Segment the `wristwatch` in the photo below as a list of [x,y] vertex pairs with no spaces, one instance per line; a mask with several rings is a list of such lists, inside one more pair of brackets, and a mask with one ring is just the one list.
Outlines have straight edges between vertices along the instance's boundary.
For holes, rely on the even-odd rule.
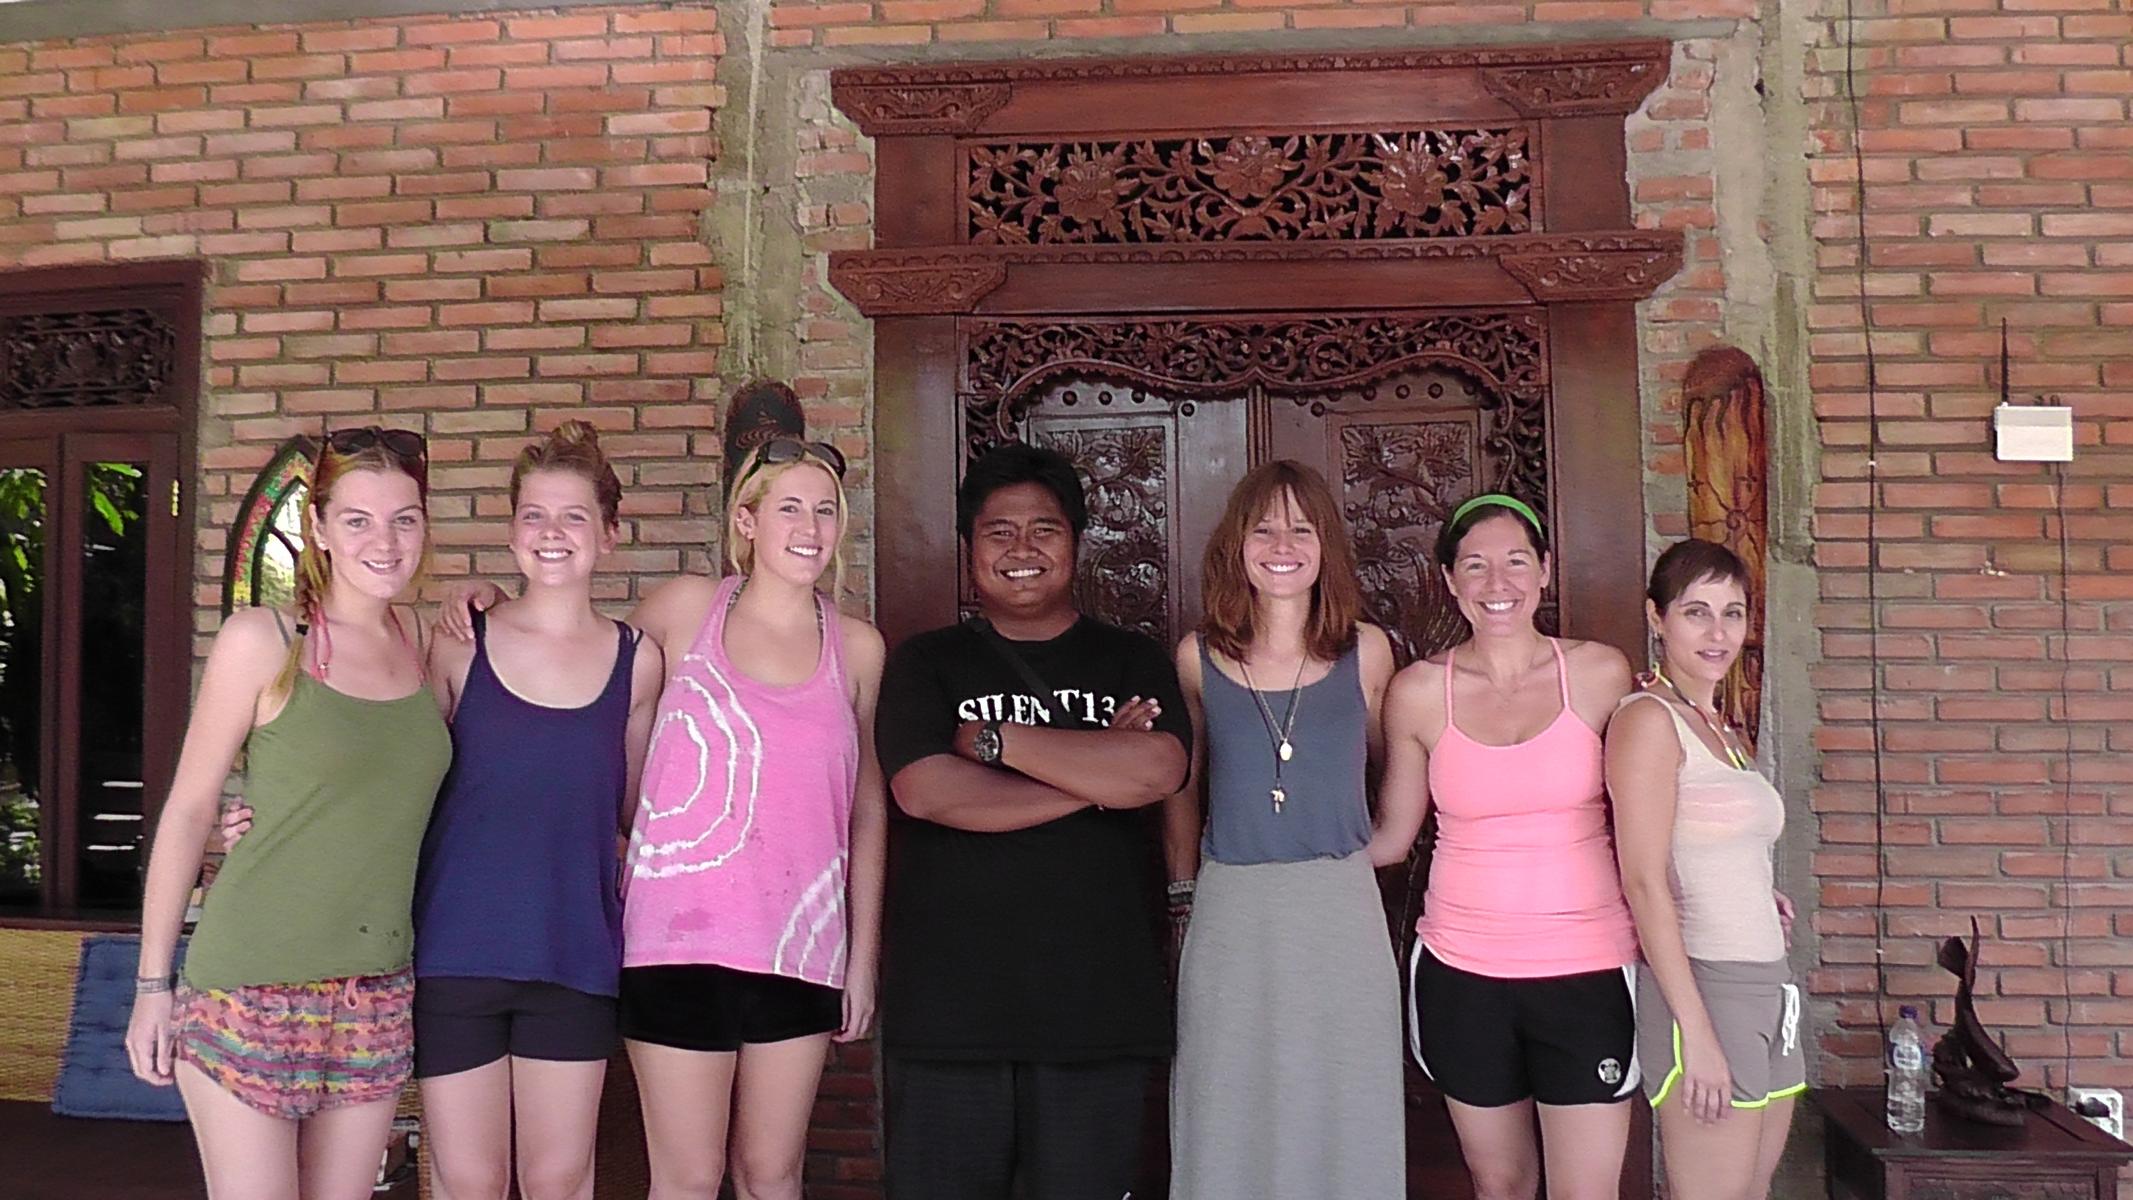
[[973,753],[977,762],[986,765],[997,765],[1003,752],[1002,721],[990,720],[983,724],[973,737]]

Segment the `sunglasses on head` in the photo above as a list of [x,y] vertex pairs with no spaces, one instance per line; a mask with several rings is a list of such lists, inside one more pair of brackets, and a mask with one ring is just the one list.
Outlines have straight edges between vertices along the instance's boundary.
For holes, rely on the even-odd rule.
[[757,452],[757,467],[790,464],[809,456],[829,467],[840,481],[844,478],[847,468],[846,458],[836,447],[824,442],[806,442],[790,437],[777,437],[764,442]]
[[337,454],[354,454],[379,447],[405,461],[426,461],[426,442],[421,434],[406,430],[371,425],[331,431],[326,438],[326,444]]

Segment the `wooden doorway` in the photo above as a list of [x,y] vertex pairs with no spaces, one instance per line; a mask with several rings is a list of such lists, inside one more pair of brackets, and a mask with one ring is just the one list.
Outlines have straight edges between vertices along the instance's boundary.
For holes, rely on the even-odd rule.
[[[1425,551],[1452,504],[1484,486],[1532,496],[1550,516],[1558,574],[1544,619],[1559,630],[1640,653],[1644,523],[1634,304],[1679,268],[1679,235],[1630,230],[1621,121],[1665,75],[1666,43],[1154,60],[1097,60],[836,72],[836,103],[877,141],[877,249],[834,256],[830,279],[876,321],[878,617],[891,640],[954,619],[963,600],[952,493],[967,456],[1003,439],[1054,444],[1076,459],[1090,487],[1091,526],[1083,547],[1085,606],[1108,619],[1171,641],[1198,619],[1199,552],[1231,485],[1249,466],[1276,456],[1313,462],[1335,484],[1360,555],[1373,618],[1391,630],[1404,657],[1431,652],[1462,634]],[[1471,1194],[1438,1095],[1409,1065],[1410,1194],[1453,1198]],[[1383,879],[1388,922],[1407,948],[1429,863],[1427,835],[1406,866]],[[1649,1196],[1649,1156],[1638,1139],[1624,1195]]]

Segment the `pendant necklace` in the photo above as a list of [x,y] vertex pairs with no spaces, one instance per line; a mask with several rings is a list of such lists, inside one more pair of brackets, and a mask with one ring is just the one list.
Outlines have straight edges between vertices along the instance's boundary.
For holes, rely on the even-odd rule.
[[1274,812],[1281,813],[1287,797],[1282,779],[1283,767],[1293,756],[1292,734],[1300,706],[1302,673],[1309,660],[1309,653],[1301,655],[1282,724],[1276,726],[1272,711],[1252,679],[1248,666],[1241,656],[1237,661],[1249,691],[1261,716],[1275,753],[1274,782],[1270,795]]
[[1742,750],[1736,747],[1735,741],[1730,735],[1731,731],[1730,722],[1721,717],[1716,718],[1690,700],[1685,694],[1660,668],[1655,666],[1651,673],[1656,681],[1666,686],[1681,703],[1699,716],[1703,723],[1718,740],[1729,765],[1739,770],[1753,770],[1753,764]]

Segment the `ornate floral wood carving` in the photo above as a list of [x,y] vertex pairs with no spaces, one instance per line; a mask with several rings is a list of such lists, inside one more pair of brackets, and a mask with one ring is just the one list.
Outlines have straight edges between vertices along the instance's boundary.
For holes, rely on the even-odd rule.
[[1533,175],[1528,127],[1285,133],[1082,142],[1019,142],[969,146],[964,150],[968,184],[967,238],[976,244],[1193,242],[1450,237],[1514,234],[1533,229]]
[[[1684,239],[1678,231],[1626,231],[1599,233],[1548,233],[1456,238],[1056,244],[1003,244],[904,250],[841,251],[832,253],[829,280],[867,316],[967,313],[1006,280],[1008,271],[1022,266],[1087,265],[1145,266],[1221,263],[1428,263],[1449,261],[1595,259],[1594,267],[1576,269],[1589,290],[1573,293],[1566,283],[1557,299],[1642,298],[1679,267]],[[1611,267],[1621,268],[1611,281],[1595,273]]]
[[1556,249],[1504,255],[1497,261],[1541,303],[1642,298],[1651,294],[1681,269],[1682,247],[1678,240],[1655,244],[1641,235],[1619,237],[1594,236],[1585,247],[1567,250]]
[[1693,360],[1684,380],[1684,445],[1690,534],[1727,546],[1740,557],[1750,573],[1748,631],[1739,664],[1720,688],[1721,707],[1754,738],[1758,732],[1764,671],[1765,606],[1768,547],[1768,449],[1762,376],[1749,355],[1729,345],[1707,348]]
[[1514,106],[1521,114],[1536,117],[1583,115],[1633,112],[1666,74],[1665,61],[1631,60],[1600,62],[1578,62],[1484,68],[1480,80],[1492,95]]
[[1361,384],[1408,366],[1434,362],[1459,367],[1483,383],[1488,392],[1513,400],[1521,415],[1492,434],[1506,453],[1545,467],[1546,441],[1542,426],[1547,383],[1546,322],[1538,312],[1467,312],[1307,318],[1137,319],[1079,322],[975,320],[964,323],[965,417],[972,450],[1013,438],[1022,402],[1036,385],[1064,373],[1130,381],[1186,397],[1233,395],[1253,385],[1290,395]]
[[1370,620],[1389,632],[1403,663],[1453,644],[1464,634],[1464,622],[1449,600],[1430,559],[1437,530],[1459,502],[1479,490],[1480,468],[1475,459],[1471,425],[1465,420],[1423,420],[1398,423],[1356,423],[1339,430],[1340,498],[1353,541]]
[[830,282],[869,316],[971,311],[980,299],[1006,281],[1006,263],[929,254],[870,255],[833,255],[829,271]]
[[1144,424],[1104,428],[1042,429],[1034,431],[1033,442],[1058,450],[1074,462],[1086,490],[1088,521],[1083,537],[1077,582],[1081,609],[1112,623],[1140,631],[1167,644],[1170,629],[1167,531],[1171,525],[1168,497],[1171,475],[1167,429]]
[[178,358],[176,329],[166,313],[143,307],[102,311],[29,314],[0,319],[0,409],[32,409],[162,404]]
[[833,102],[865,132],[873,136],[907,134],[970,134],[1011,98],[1011,86],[1003,82],[957,82],[867,85],[848,82],[843,72],[832,78]]
[[[1045,59],[916,67],[846,68],[833,72],[833,98],[868,135],[917,132],[972,132],[992,110],[978,116],[967,128],[916,129],[894,125],[899,119],[919,118],[949,101],[931,96],[934,91],[984,84],[1006,85],[1167,78],[1197,78],[1295,73],[1481,70],[1494,96],[1526,116],[1559,116],[1631,112],[1665,77],[1672,51],[1664,40],[1605,44],[1473,47],[1424,47],[1308,53],[1276,53],[1166,58]],[[909,98],[871,103],[860,100],[887,91],[907,91]]]

